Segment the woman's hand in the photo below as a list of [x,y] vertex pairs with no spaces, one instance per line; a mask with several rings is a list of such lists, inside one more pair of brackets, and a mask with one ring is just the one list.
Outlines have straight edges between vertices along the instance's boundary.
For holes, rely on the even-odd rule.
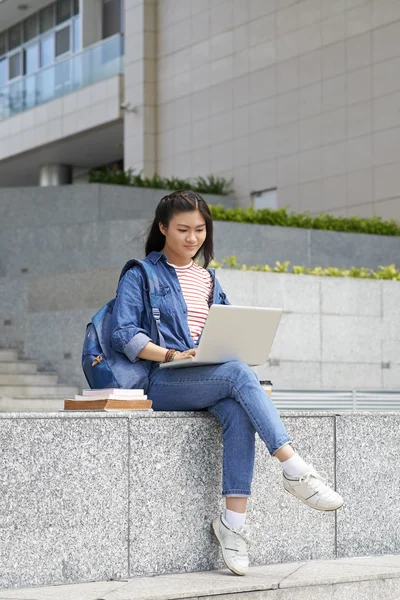
[[194,357],[196,354],[197,349],[189,349],[189,350],[182,352],[177,352],[174,357],[174,361],[186,359],[192,357]]

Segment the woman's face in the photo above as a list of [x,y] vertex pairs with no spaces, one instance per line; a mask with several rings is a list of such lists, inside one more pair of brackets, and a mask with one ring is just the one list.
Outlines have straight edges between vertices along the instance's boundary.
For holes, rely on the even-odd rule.
[[205,220],[199,211],[195,210],[190,212],[183,212],[175,214],[170,221],[167,229],[160,223],[159,227],[166,239],[165,244],[165,248],[180,256],[190,259],[196,254],[206,239],[206,225]]

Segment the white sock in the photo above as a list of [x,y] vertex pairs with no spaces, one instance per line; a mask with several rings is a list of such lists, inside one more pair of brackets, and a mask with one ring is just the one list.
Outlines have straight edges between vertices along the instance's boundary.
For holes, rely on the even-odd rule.
[[283,469],[287,475],[294,477],[299,477],[310,467],[297,453],[287,460],[281,463]]
[[239,531],[244,525],[246,517],[246,513],[240,513],[232,511],[228,509],[225,509],[225,514],[224,516],[225,520],[231,527],[237,531]]

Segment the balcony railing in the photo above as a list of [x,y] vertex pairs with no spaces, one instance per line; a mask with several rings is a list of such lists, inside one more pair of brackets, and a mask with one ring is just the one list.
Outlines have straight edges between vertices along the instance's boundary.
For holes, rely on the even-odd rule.
[[61,60],[56,63],[8,84],[0,89],[0,120],[6,119],[44,103],[63,96],[69,93],[110,77],[123,73],[123,35],[117,34],[80,52],[71,57]]

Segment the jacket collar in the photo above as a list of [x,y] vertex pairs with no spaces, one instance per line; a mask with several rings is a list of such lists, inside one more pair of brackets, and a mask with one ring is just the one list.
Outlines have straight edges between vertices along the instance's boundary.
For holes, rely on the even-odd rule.
[[158,261],[163,258],[165,263],[167,261],[166,257],[163,253],[155,251],[152,251],[146,258],[149,260],[154,264],[157,264]]

